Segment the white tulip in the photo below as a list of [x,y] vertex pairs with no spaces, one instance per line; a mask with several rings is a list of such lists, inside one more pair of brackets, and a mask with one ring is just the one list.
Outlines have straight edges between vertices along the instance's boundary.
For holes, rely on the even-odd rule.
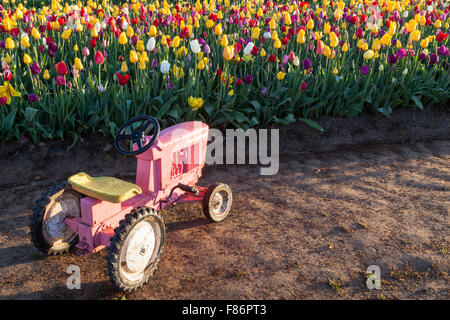
[[295,57],[293,61],[294,66],[298,66],[300,62],[299,58],[296,56]]
[[126,30],[128,28],[128,24],[126,20],[124,22],[123,20],[122,26],[122,30]]
[[197,39],[190,41],[190,47],[192,51],[194,54],[198,54],[201,50],[200,44],[199,43]]
[[94,29],[97,31],[95,32],[99,32],[101,28],[101,26],[99,22],[98,22],[94,25]]
[[155,48],[156,42],[154,38],[152,36],[148,41],[146,45],[146,49],[149,51],[153,51]]
[[244,54],[246,55],[250,55],[252,50],[254,46],[255,45],[251,42],[250,42],[245,46],[244,50]]
[[271,39],[272,36],[270,32],[265,32],[263,35],[265,39]]
[[160,69],[161,73],[165,74],[169,72],[170,68],[170,64],[167,60],[163,60],[161,63],[161,65]]

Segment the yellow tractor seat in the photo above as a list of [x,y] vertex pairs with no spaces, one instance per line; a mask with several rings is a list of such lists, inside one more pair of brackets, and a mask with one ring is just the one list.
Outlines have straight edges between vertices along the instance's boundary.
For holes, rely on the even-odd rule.
[[137,185],[112,177],[92,177],[82,171],[68,178],[68,182],[72,185],[73,189],[83,194],[99,200],[103,200],[115,203],[120,203],[137,195],[142,193],[141,188]]

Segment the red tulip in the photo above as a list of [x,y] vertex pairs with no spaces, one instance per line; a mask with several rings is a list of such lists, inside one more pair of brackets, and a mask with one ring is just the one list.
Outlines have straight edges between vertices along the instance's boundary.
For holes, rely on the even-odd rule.
[[60,62],[56,64],[55,67],[58,73],[63,76],[67,74],[68,72],[67,66],[66,66],[65,62]]
[[98,64],[103,64],[104,62],[104,54],[103,56],[102,52],[98,51],[95,54],[94,61]]
[[5,81],[9,81],[11,80],[13,76],[11,72],[9,70],[5,70],[3,73],[3,78]]
[[442,33],[442,31],[438,31],[440,32],[436,35],[436,40],[439,42],[441,42],[445,40],[448,36],[448,33]]
[[123,75],[121,75],[121,74],[117,72],[116,75],[120,84],[123,86],[127,84],[129,80],[129,74]]

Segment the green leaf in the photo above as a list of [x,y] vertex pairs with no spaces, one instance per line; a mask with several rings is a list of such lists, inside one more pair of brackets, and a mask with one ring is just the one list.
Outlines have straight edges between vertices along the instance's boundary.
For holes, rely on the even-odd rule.
[[36,115],[38,111],[37,109],[29,107],[27,107],[24,112],[25,118],[28,122],[31,122],[34,118]]
[[311,127],[323,133],[324,129],[316,122],[310,119],[304,118],[298,118],[298,120],[302,121],[302,122]]
[[411,98],[415,103],[418,108],[422,110],[424,109],[424,107],[422,103],[418,97],[414,95],[414,96],[411,97]]

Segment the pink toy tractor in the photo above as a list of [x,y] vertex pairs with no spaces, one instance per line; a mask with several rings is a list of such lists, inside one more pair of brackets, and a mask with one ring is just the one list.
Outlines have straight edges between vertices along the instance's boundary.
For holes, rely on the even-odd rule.
[[115,148],[122,154],[135,155],[137,159],[136,184],[111,177],[92,177],[82,172],[71,176],[67,181],[49,188],[34,205],[30,225],[32,241],[39,250],[47,254],[60,254],[66,252],[72,247],[76,247],[78,254],[94,253],[109,246],[107,261],[109,275],[113,284],[123,290],[133,290],[142,286],[152,275],[160,259],[165,241],[166,229],[160,211],[170,204],[185,202],[201,201],[206,218],[216,222],[223,220],[229,214],[232,203],[232,192],[228,185],[216,182],[207,188],[196,185],[205,161],[209,127],[204,123],[196,121],[180,123],[161,131],[157,120],[149,116],[137,116],[120,127],[115,138]]

